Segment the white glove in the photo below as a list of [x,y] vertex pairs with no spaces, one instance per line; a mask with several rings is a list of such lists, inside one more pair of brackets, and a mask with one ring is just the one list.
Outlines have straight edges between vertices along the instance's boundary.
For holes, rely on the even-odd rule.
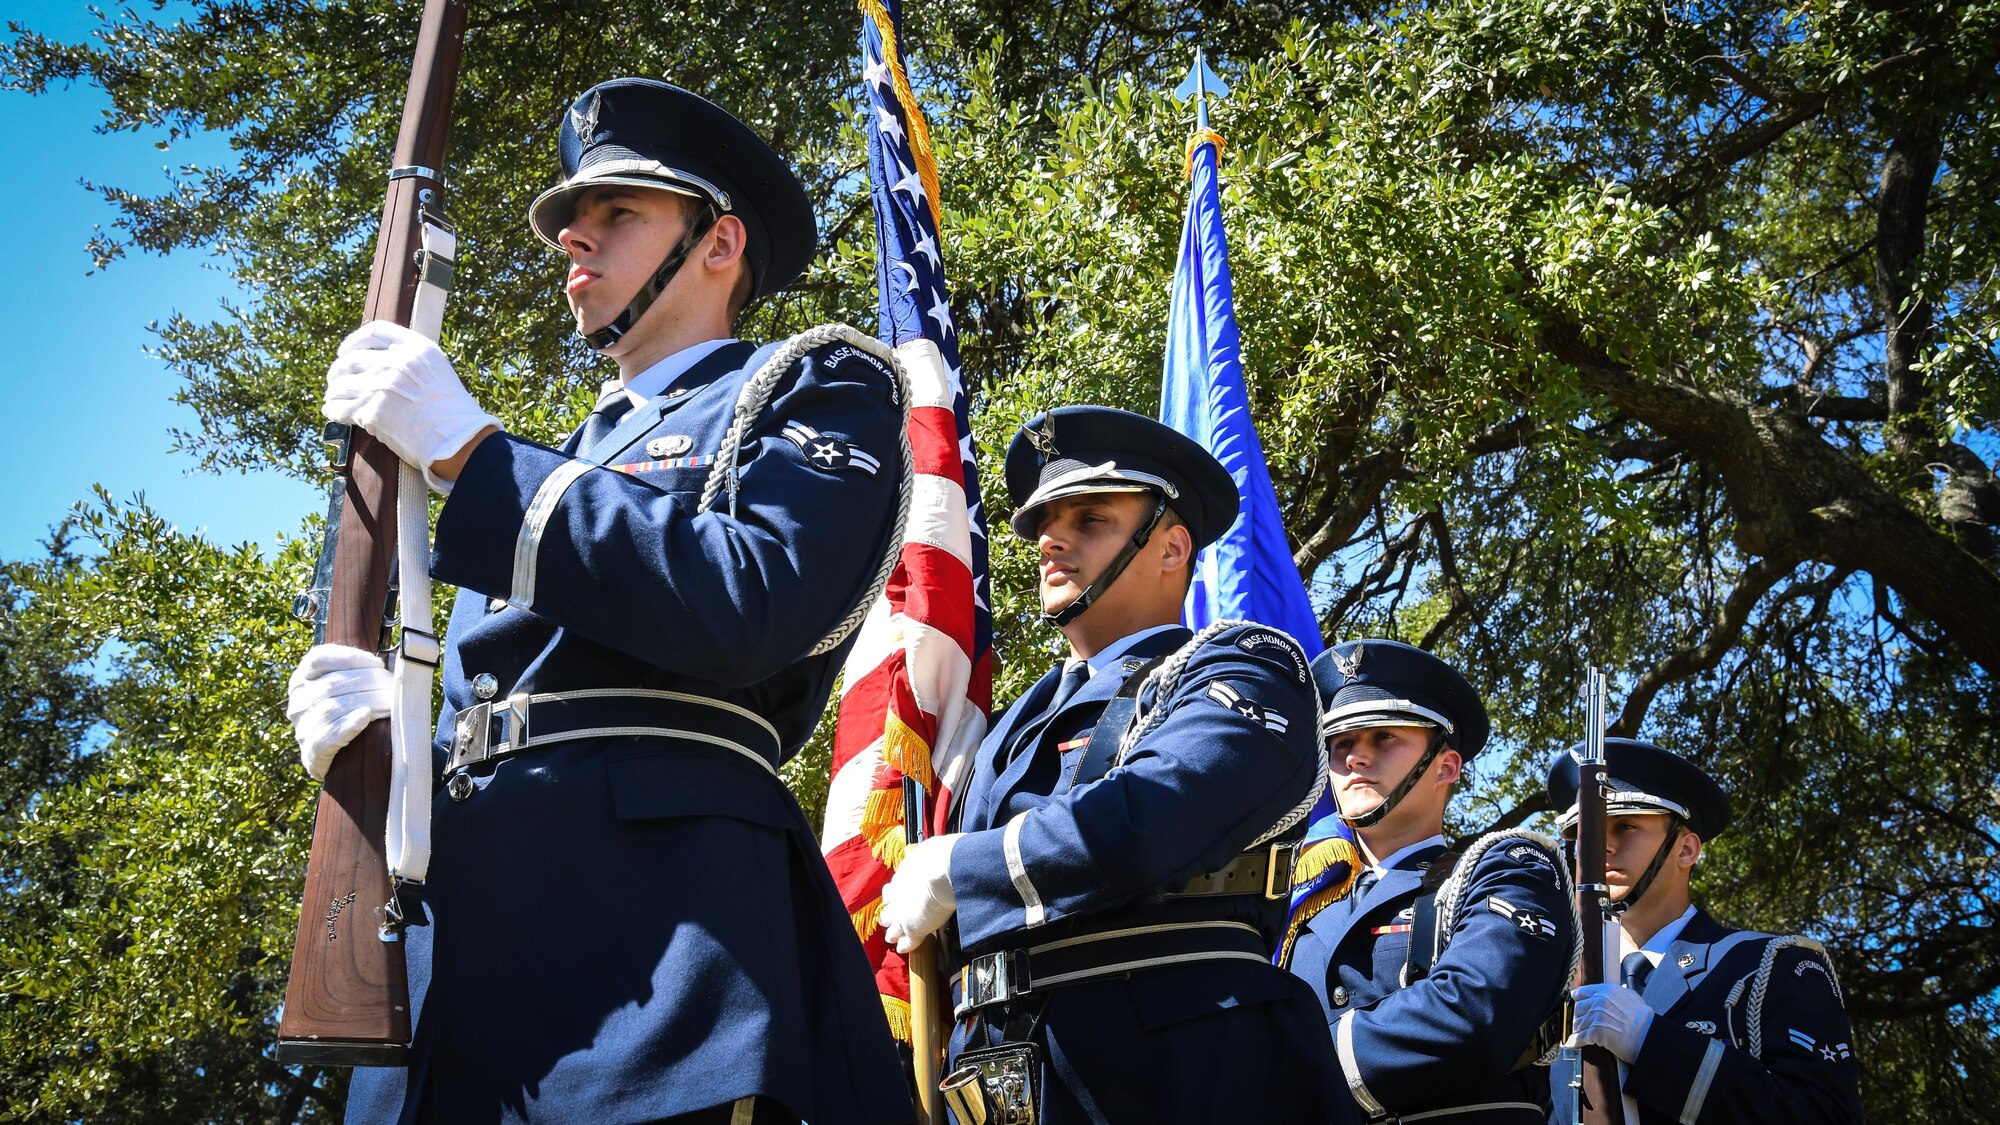
[[452,484],[431,472],[431,464],[452,457],[486,427],[499,425],[498,420],[481,409],[459,380],[450,362],[434,342],[411,329],[385,321],[370,321],[344,340],[330,369],[323,413],[330,420],[359,426],[391,448],[404,461],[422,469],[432,490],[448,493]]
[[899,953],[906,954],[942,926],[955,910],[955,895],[950,882],[950,859],[953,848],[962,834],[952,833],[930,838],[907,848],[895,874],[883,888],[880,921],[886,931],[885,939]]
[[1624,986],[1611,984],[1592,984],[1578,987],[1572,993],[1573,1009],[1572,1033],[1566,1047],[1593,1045],[1603,1047],[1628,1065],[1636,1060],[1655,1013],[1635,991]]
[[323,781],[335,754],[361,732],[373,720],[388,716],[393,698],[393,677],[378,654],[348,646],[324,644],[311,648],[290,677],[286,714],[292,723],[303,766],[315,778]]

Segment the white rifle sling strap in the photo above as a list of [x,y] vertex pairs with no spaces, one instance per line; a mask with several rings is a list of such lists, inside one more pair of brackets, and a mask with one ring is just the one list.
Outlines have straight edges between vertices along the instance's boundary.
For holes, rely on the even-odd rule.
[[[399,473],[397,511],[397,551],[401,628],[394,673],[394,705],[391,715],[392,769],[385,852],[391,876],[419,884],[425,879],[430,855],[430,822],[432,791],[431,735],[433,682],[442,649],[435,632],[429,571],[428,489],[423,467],[403,463]],[[451,229],[426,215],[423,220],[418,285],[409,328],[434,341],[439,337],[455,259],[455,235]]]

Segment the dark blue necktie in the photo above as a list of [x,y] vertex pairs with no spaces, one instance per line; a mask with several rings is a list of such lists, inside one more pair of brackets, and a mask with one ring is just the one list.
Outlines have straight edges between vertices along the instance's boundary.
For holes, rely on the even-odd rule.
[[1379,872],[1374,867],[1365,867],[1357,878],[1354,886],[1348,897],[1351,912],[1358,912],[1361,902],[1379,881]]
[[1052,717],[1088,682],[1091,676],[1091,669],[1086,661],[1076,660],[1066,668],[1051,702],[1045,711],[1045,716]]
[[1626,987],[1642,995],[1653,968],[1652,962],[1643,951],[1636,951],[1625,956],[1621,962],[1622,981]]
[[611,433],[633,408],[632,396],[621,387],[603,398],[584,423],[576,447],[579,453],[587,454],[591,452],[595,444]]

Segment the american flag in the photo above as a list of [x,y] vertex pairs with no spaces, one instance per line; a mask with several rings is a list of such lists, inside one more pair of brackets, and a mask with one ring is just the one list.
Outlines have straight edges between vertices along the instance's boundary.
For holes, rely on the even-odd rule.
[[911,378],[909,433],[916,478],[900,559],[882,598],[871,610],[845,666],[821,847],[873,966],[892,1030],[910,1040],[909,988],[906,962],[882,941],[880,891],[901,859],[905,837],[902,778],[912,777],[930,794],[930,833],[941,832],[952,792],[962,784],[990,712],[992,618],[988,593],[986,530],[976,475],[968,411],[939,243],[937,176],[925,124],[907,78],[896,42],[900,23],[898,0],[863,0],[862,48],[867,101],[870,176],[878,239],[879,336],[895,348]]

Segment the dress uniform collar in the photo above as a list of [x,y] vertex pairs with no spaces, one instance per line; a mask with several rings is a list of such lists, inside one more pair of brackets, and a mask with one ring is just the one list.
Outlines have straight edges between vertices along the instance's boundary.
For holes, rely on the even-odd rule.
[[1145,643],[1155,636],[1172,631],[1186,632],[1183,626],[1170,623],[1141,630],[1127,635],[1091,657],[1087,661],[1094,675],[1104,671],[1125,655],[1136,650],[1152,650],[1155,646]]
[[1435,834],[1429,837],[1400,849],[1371,867],[1378,878],[1387,871],[1399,869],[1405,865],[1405,861],[1414,858],[1416,853],[1428,849],[1442,849],[1445,845],[1444,837],[1440,834]]
[[665,357],[640,373],[624,385],[624,390],[634,397],[635,406],[666,391],[676,380],[696,364],[722,347],[737,342],[734,338],[721,338],[692,345]]

